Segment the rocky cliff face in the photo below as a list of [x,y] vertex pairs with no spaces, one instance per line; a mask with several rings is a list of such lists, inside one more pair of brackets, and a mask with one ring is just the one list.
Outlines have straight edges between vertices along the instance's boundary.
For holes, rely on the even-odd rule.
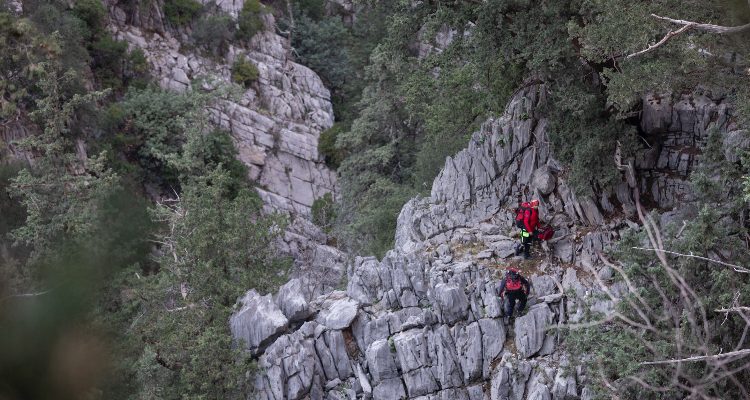
[[[231,66],[236,59],[243,58],[252,62],[259,69],[259,78],[255,84],[244,92],[241,99],[220,104],[215,111],[217,122],[232,133],[239,150],[239,158],[250,168],[250,178],[259,182],[263,189],[259,190],[267,203],[277,209],[308,216],[314,200],[336,189],[335,172],[326,167],[317,151],[317,142],[320,132],[332,126],[334,119],[329,92],[315,72],[290,60],[287,40],[274,33],[275,23],[271,14],[264,15],[266,28],[254,36],[247,48],[231,45],[225,57],[220,60],[214,60],[186,50],[177,38],[167,31],[159,31],[158,25],[130,25],[122,10],[116,4],[110,6],[111,17],[115,23],[111,28],[116,37],[143,51],[151,66],[151,71],[162,87],[180,91],[191,87],[193,80],[201,77],[230,83]],[[221,2],[217,5],[236,15],[242,3]],[[158,20],[157,16],[142,17],[138,20]]]
[[[585,395],[585,370],[566,372],[570,361],[564,351],[555,351],[560,341],[557,332],[546,327],[581,318],[583,304],[592,299],[594,290],[583,263],[596,267],[595,250],[607,244],[617,232],[593,230],[583,238],[576,235],[576,227],[605,220],[593,201],[579,201],[556,175],[557,164],[550,156],[544,140],[546,121],[534,112],[544,98],[544,87],[535,86],[516,95],[503,118],[489,121],[475,134],[469,148],[448,159],[428,198],[411,200],[399,216],[396,245],[381,261],[371,258],[357,258],[348,271],[348,290],[313,298],[293,289],[299,283],[292,281],[274,298],[248,294],[242,302],[243,307],[232,319],[232,330],[259,358],[264,371],[255,383],[263,399],[342,399],[359,398],[392,399],[407,398],[448,399],[560,398]],[[502,208],[517,203],[515,194],[533,190],[544,194],[544,215],[561,230],[561,237],[550,250],[566,258],[567,265],[557,260],[526,264],[526,272],[536,288],[527,313],[517,318],[511,327],[503,324],[502,305],[497,295],[498,262],[512,262],[514,240],[510,237],[510,211]],[[575,258],[580,264],[569,264]]]
[[[151,65],[151,73],[162,87],[178,91],[191,87],[199,78],[212,83],[231,82],[231,65],[238,59],[248,60],[258,68],[259,78],[238,100],[221,102],[212,110],[216,123],[230,132],[239,151],[239,159],[249,167],[249,178],[259,183],[258,191],[270,211],[283,212],[290,216],[291,224],[280,243],[281,249],[294,257],[296,264],[295,272],[304,278],[317,294],[324,288],[329,289],[339,282],[344,271],[344,253],[326,244],[327,236],[309,220],[313,202],[327,193],[337,194],[336,172],[326,166],[316,147],[322,131],[332,126],[334,119],[329,92],[315,72],[292,61],[287,40],[275,33],[275,22],[270,14],[263,15],[265,29],[255,35],[249,43],[231,45],[222,59],[211,59],[189,50],[180,41],[181,34],[165,29],[162,8],[154,2],[139,8],[136,12],[126,12],[128,4],[115,1],[108,4],[111,23],[110,29],[115,37],[142,51]],[[235,17],[242,8],[243,1],[216,1],[217,7]]]
[[[260,361],[261,371],[255,383],[261,399],[506,399],[591,399],[586,372],[566,353],[564,337],[555,327],[581,321],[586,310],[608,313],[614,304],[603,295],[602,282],[615,297],[625,289],[612,281],[613,271],[602,263],[599,254],[635,223],[627,219],[627,209],[634,204],[627,182],[615,192],[595,199],[575,196],[563,178],[564,170],[549,151],[545,118],[537,111],[546,98],[544,86],[531,86],[515,94],[502,118],[488,120],[472,139],[469,147],[448,160],[434,183],[430,197],[408,201],[399,215],[395,247],[381,260],[360,257],[348,268],[348,289],[315,297],[301,289],[298,280],[287,283],[276,296],[261,297],[251,291],[240,303],[241,307],[231,320],[232,331]],[[638,185],[661,206],[670,206],[672,199],[688,198],[685,182],[704,134],[715,127],[727,141],[732,140],[734,127],[725,104],[697,96],[691,102],[657,107],[647,97],[642,119],[644,133],[658,145],[644,151],[638,158],[652,157],[652,163],[638,162]],[[541,199],[541,216],[558,231],[534,262],[524,262],[513,257],[512,207],[531,196]],[[506,265],[519,265],[534,285],[526,313],[508,325],[503,323],[503,308],[497,292],[498,278]],[[671,180],[671,191],[645,190]]]

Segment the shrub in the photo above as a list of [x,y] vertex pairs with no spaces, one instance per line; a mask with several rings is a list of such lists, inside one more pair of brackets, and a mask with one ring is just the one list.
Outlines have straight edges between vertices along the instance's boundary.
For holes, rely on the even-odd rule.
[[232,67],[232,80],[237,83],[243,85],[247,88],[254,82],[259,78],[259,72],[256,66],[251,62],[246,60],[243,56],[235,61]]
[[342,124],[336,123],[330,128],[322,132],[320,135],[318,143],[318,152],[323,157],[326,164],[333,169],[337,169],[344,158],[344,151],[336,147],[336,141],[339,134],[345,130]]
[[324,79],[326,86],[340,92],[344,89],[348,81],[353,80],[356,74],[350,58],[348,43],[351,39],[351,35],[339,17],[332,17],[317,21],[303,14],[296,21],[296,31],[293,40],[293,46],[299,57],[299,62],[317,72]]
[[322,0],[300,0],[295,2],[298,8],[301,13],[308,16],[314,20],[318,21],[325,17],[326,9],[326,1]]
[[327,192],[324,196],[314,200],[311,210],[313,223],[314,223],[323,229],[326,233],[330,233],[336,218],[336,214],[335,203],[331,194]]
[[126,64],[126,70],[123,72],[125,83],[129,86],[141,89],[145,88],[149,80],[149,74],[150,68],[147,60],[142,50],[140,49],[135,49],[129,53]]
[[166,0],[164,6],[164,12],[167,19],[173,25],[178,27],[187,25],[199,15],[203,7],[197,0]]
[[259,31],[263,29],[263,23],[260,17],[265,10],[262,4],[257,0],[246,0],[241,11],[239,12],[238,21],[239,29],[237,33],[237,38],[241,40],[250,40]]
[[93,43],[91,51],[92,57],[92,68],[95,75],[103,87],[119,88],[122,84],[121,80],[124,61],[127,54],[127,43],[116,40],[107,35],[103,35],[100,39]]
[[228,44],[235,34],[235,24],[231,17],[224,12],[219,14],[206,16],[197,21],[193,29],[192,36],[198,46],[207,50],[215,56],[222,54],[227,50]]
[[104,29],[105,20],[107,13],[107,11],[100,0],[77,0],[73,8],[73,13],[87,24],[91,32],[95,34],[102,33]]

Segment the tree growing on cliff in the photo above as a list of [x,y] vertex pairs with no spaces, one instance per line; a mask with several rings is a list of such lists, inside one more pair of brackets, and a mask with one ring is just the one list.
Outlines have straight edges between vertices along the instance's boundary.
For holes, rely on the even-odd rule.
[[159,204],[154,210],[155,219],[164,223],[164,230],[156,237],[161,249],[157,257],[159,272],[129,281],[135,294],[129,307],[134,307],[131,336],[142,337],[143,349],[134,368],[141,396],[150,393],[162,398],[200,398],[215,399],[244,398],[248,384],[245,375],[251,367],[248,357],[232,341],[227,321],[237,298],[249,288],[264,292],[274,291],[284,279],[289,263],[274,252],[272,242],[283,228],[283,221],[277,217],[262,215],[262,200],[246,188],[233,195],[232,176],[225,170],[219,167],[203,176],[196,177],[185,184],[180,195]]
[[41,134],[28,137],[18,143],[19,148],[36,155],[34,165],[25,167],[13,180],[10,191],[19,198],[26,211],[26,223],[11,234],[19,242],[33,246],[32,260],[50,256],[53,245],[65,237],[84,238],[91,233],[93,218],[97,205],[116,185],[117,177],[106,165],[104,153],[94,157],[88,157],[81,143],[77,143],[70,130],[70,121],[76,109],[82,105],[95,101],[103,96],[106,92],[96,92],[68,97],[63,93],[65,85],[71,83],[75,76],[71,71],[61,74],[55,65],[43,63],[41,69],[40,89],[44,95],[37,102],[37,108],[31,115],[42,129]]

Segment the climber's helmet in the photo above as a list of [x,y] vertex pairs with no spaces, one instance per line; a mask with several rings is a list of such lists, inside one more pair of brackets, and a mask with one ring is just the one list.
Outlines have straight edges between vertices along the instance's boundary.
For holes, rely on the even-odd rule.
[[535,199],[531,201],[530,204],[531,207],[535,208],[539,206],[539,200],[537,199]]

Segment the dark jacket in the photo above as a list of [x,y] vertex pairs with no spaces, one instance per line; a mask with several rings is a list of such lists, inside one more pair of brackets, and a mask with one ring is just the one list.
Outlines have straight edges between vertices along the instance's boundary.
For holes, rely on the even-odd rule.
[[[519,278],[521,282],[521,288],[524,292],[524,293],[528,294],[530,290],[530,284],[528,280],[519,274]],[[507,272],[505,276],[500,283],[499,288],[499,292],[501,296],[503,295],[506,290],[506,283],[508,279],[510,279],[509,275]]]

